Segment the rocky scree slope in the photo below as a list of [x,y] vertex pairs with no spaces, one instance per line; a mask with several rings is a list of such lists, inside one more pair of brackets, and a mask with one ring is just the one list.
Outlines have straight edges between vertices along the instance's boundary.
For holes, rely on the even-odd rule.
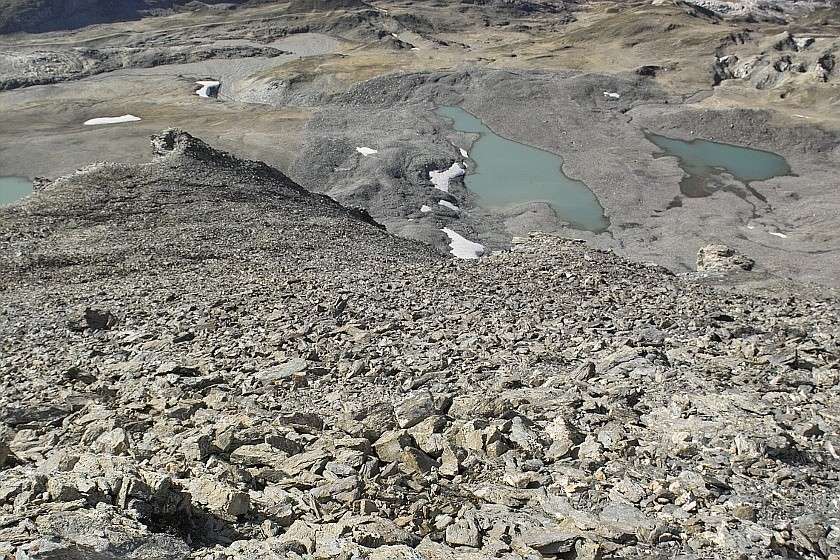
[[434,559],[525,558],[836,558],[840,554],[838,302],[730,294],[554,236],[537,235],[515,240],[512,250],[472,262],[446,260],[418,244],[390,236],[364,215],[308,192],[264,164],[239,161],[177,130],[153,138],[156,159],[140,166],[98,164],[40,187],[29,200],[0,210],[0,555],[12,558],[255,559],[304,558]]

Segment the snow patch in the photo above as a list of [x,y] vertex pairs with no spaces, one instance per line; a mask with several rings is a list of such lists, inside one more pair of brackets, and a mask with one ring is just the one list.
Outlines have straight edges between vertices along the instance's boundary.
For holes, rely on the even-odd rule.
[[427,213],[432,212],[432,208],[430,206],[426,205],[422,205],[420,209],[421,212],[423,213]]
[[620,94],[618,92],[614,92],[604,91],[603,94],[606,97],[616,99],[620,98]]
[[445,192],[449,192],[449,185],[451,180],[457,177],[464,175],[465,170],[457,161],[451,165],[449,169],[445,170],[430,171],[429,174],[430,179],[434,187]]
[[206,98],[215,97],[217,92],[220,85],[220,81],[205,80],[207,81],[196,81],[195,83],[201,87],[194,93],[201,97]]
[[377,152],[379,151],[368,147],[356,147],[356,151],[364,156],[368,156],[379,153]]
[[469,158],[468,153],[465,149],[461,148],[459,148],[461,155],[465,158]]
[[439,205],[443,206],[457,212],[461,211],[459,210],[461,209],[457,206],[448,201],[444,200],[439,200]]
[[779,237],[785,239],[788,237],[786,234],[779,232],[766,232],[769,233],[771,235]]
[[465,259],[476,259],[485,253],[485,247],[481,244],[470,241],[449,228],[440,229],[450,238],[450,244],[451,254],[458,258]]
[[103,117],[90,119],[84,122],[83,124],[88,126],[95,125],[114,124],[130,122],[134,122],[142,120],[141,118],[133,115],[128,114],[123,116],[113,117]]

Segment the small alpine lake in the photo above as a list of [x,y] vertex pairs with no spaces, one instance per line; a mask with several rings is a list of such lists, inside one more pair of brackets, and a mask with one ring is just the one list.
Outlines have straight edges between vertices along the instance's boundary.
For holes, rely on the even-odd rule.
[[489,207],[506,208],[530,202],[548,202],[559,218],[576,228],[596,232],[604,232],[609,224],[603,208],[594,194],[583,182],[570,178],[563,173],[561,158],[553,153],[504,138],[496,134],[478,118],[457,106],[445,106],[436,110],[437,114],[452,121],[456,131],[480,134],[473,144],[468,154],[473,164],[469,166],[465,180],[466,186],[480,197],[483,203]]
[[14,202],[23,198],[27,195],[33,192],[33,185],[31,181],[25,178],[10,176],[0,176],[0,205],[8,204]]
[[[674,156],[685,175],[680,184],[680,191],[686,198],[696,198],[708,196],[719,190],[729,191],[745,199],[748,192],[765,203],[766,198],[749,185],[753,182],[767,180],[775,177],[792,175],[791,167],[784,157],[771,152],[734,145],[698,139],[688,141],[676,139],[645,131],[645,137],[662,151],[661,157]],[[744,190],[734,187],[726,181],[724,175],[729,175],[744,186]],[[673,202],[671,207],[681,205]]]

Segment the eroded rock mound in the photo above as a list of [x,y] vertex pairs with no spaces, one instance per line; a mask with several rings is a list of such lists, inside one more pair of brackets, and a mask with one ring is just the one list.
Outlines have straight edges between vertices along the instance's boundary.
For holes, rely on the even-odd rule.
[[754,265],[754,261],[731,248],[725,245],[717,244],[703,246],[698,252],[697,259],[697,270],[700,272],[717,272],[748,271],[752,269]]

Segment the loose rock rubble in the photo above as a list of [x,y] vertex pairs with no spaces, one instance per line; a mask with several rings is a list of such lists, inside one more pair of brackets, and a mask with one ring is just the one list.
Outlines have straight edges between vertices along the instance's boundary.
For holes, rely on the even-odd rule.
[[838,306],[836,300],[729,293],[560,238],[540,234],[514,240],[512,250],[469,262],[448,261],[419,244],[389,236],[365,215],[303,190],[275,169],[220,153],[183,132],[171,130],[153,140],[157,157],[146,166],[99,164],[46,185],[26,202],[0,210],[0,380],[0,556],[8,558],[264,559],[297,558],[437,559],[640,558],[836,558],[840,555]]

